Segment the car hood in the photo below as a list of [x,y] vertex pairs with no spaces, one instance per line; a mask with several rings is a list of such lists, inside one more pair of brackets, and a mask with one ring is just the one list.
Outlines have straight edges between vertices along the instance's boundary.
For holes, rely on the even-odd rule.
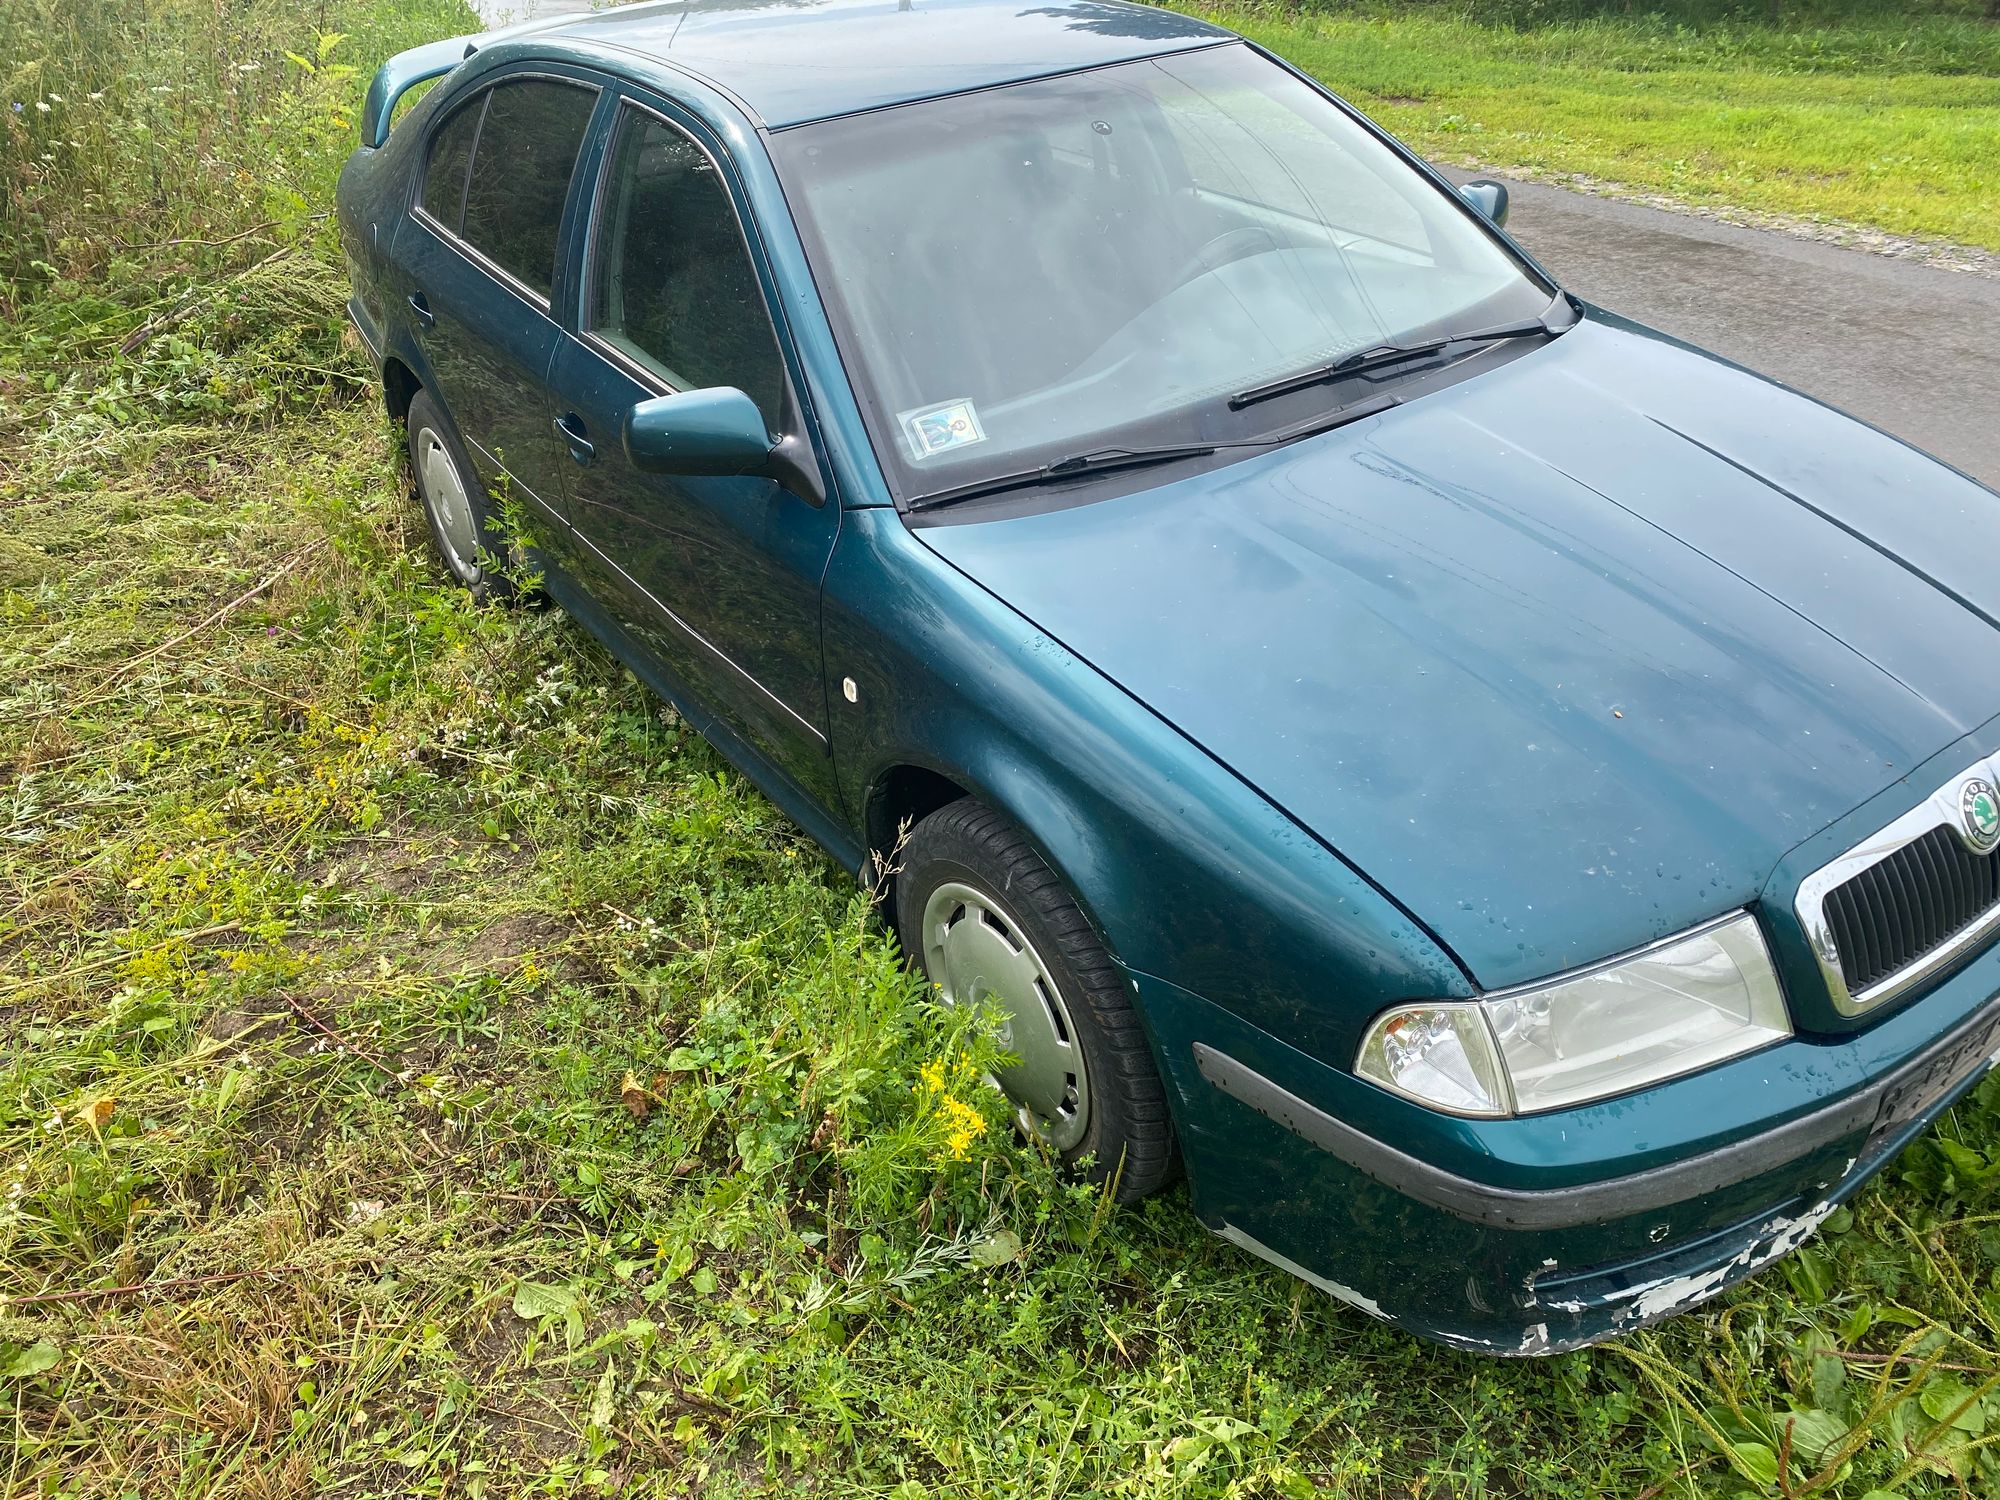
[[1156,488],[1046,513],[922,528],[923,541],[1234,770],[1425,922],[1483,987],[1520,983],[1629,949],[1755,899],[1781,856],[2000,710],[2000,604],[1989,567],[2000,497],[1854,420],[1722,361],[1593,310],[1584,323],[1538,350],[1365,422]]

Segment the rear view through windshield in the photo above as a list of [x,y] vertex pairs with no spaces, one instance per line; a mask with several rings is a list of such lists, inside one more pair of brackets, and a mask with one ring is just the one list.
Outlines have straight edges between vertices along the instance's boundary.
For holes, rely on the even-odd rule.
[[1363,348],[1538,316],[1551,296],[1467,211],[1308,85],[1244,47],[1232,45],[884,110],[778,132],[772,145],[886,470],[906,497],[1103,446],[1252,439],[1354,395],[1323,385],[1252,410],[1232,411],[1229,395]]

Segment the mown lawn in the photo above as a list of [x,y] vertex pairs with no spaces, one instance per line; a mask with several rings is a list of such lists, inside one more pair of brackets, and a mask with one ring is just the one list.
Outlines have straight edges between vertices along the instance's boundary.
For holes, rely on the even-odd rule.
[[[1,81],[27,107],[0,117],[0,959],[0,1491],[10,1496],[745,1494],[1285,1496],[1989,1495],[2000,1475],[2000,1086],[1987,1086],[1806,1249],[1717,1305],[1621,1344],[1538,1363],[1492,1363],[1415,1344],[1207,1237],[1179,1193],[1115,1211],[1012,1141],[976,1077],[993,1049],[973,1018],[938,1012],[903,970],[863,896],[753,790],[557,612],[474,607],[441,580],[339,309],[344,290],[321,214],[366,69],[393,48],[470,26],[455,0],[154,0],[130,7],[28,0],[0,12]],[[965,1104],[988,1122],[968,1141],[953,1129]]]
[[[1979,20],[1974,10],[1885,4],[1829,18],[1811,15],[1785,30],[1743,19],[1695,26],[1680,16],[1610,15],[1516,27],[1472,22],[1448,4],[1364,2],[1320,7],[1186,7],[1235,27],[1307,69],[1431,157],[1454,164],[1588,176],[1671,195],[1689,203],[1755,209],[2000,249],[2000,22]],[[1479,9],[1533,13],[1558,7],[1502,1]]]

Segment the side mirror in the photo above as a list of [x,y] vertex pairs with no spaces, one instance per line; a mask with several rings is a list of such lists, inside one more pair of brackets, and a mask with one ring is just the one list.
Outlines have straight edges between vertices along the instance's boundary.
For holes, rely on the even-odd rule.
[[756,405],[743,391],[730,387],[715,387],[677,393],[640,402],[628,412],[622,436],[626,455],[635,468],[647,472],[684,475],[737,476],[756,470],[768,460],[775,446]]
[[1465,184],[1458,190],[1469,203],[1496,226],[1505,226],[1509,212],[1509,193],[1505,184],[1489,179],[1480,179]]

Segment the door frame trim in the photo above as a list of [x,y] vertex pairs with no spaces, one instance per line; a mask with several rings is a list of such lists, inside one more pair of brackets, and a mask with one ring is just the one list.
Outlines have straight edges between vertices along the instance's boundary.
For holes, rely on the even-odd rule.
[[491,453],[475,441],[468,440],[479,455],[501,472],[546,516],[634,589],[689,639],[715,656],[809,733],[823,746],[828,743],[826,733],[805,718],[746,669],[661,601],[637,579],[613,560],[584,533],[558,512],[542,497],[515,476]]
[[[602,77],[547,70],[535,61],[498,69],[471,82],[463,100],[453,99],[442,120],[428,129],[423,140],[421,170],[413,175],[406,212],[477,267],[494,276],[517,295],[556,321],[553,293],[559,289],[570,216],[574,207],[584,150],[609,91]],[[483,137],[486,110],[495,89],[520,81],[549,81],[577,88],[593,96],[577,158],[572,162],[562,211],[557,224],[557,259],[551,268],[551,295],[536,291],[462,234],[470,177]],[[466,180],[461,186],[459,229],[448,227],[429,212],[422,201],[432,150],[444,125],[476,97],[482,114],[468,158]]]
[[583,530],[570,526],[570,534],[593,554],[599,562],[623,580],[687,638],[711,654],[803,729],[823,748],[828,744],[827,735],[771,690],[759,679],[674,611],[608,555]]

